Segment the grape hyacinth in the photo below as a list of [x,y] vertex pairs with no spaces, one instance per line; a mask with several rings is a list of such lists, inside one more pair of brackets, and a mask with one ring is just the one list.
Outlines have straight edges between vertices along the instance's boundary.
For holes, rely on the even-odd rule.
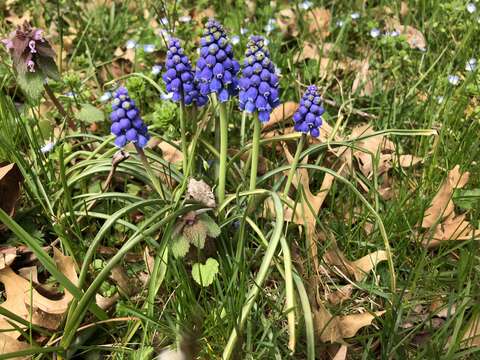
[[200,56],[196,65],[195,79],[199,82],[201,94],[206,96],[211,93],[216,93],[220,102],[226,102],[230,97],[235,96],[238,92],[238,81],[237,76],[240,66],[233,56],[233,49],[221,24],[214,19],[210,19],[205,25],[204,34],[200,41]]
[[239,96],[240,109],[250,113],[258,112],[258,117],[261,122],[267,122],[273,109],[279,105],[278,77],[275,72],[275,67],[273,63],[270,59],[270,55],[265,43],[265,39],[260,36],[251,36],[247,44],[247,49],[245,54],[244,67],[242,73],[242,77],[239,82],[240,91]]
[[311,136],[318,137],[320,133],[319,129],[321,126],[323,121],[321,116],[325,111],[323,107],[319,90],[316,86],[312,85],[307,88],[307,89],[300,102],[300,105],[293,117],[295,123],[294,126],[295,131],[306,133],[310,132]]
[[179,40],[175,38],[170,38],[169,43],[169,48],[167,52],[167,59],[165,64],[166,72],[162,75],[168,93],[173,93],[172,99],[176,102],[182,102],[186,105],[190,105],[195,102],[198,107],[205,105],[208,99],[199,92],[198,85],[194,79],[192,68],[189,60],[180,44]]
[[130,141],[142,149],[146,145],[150,137],[148,133],[147,127],[140,116],[139,111],[136,106],[134,101],[128,96],[128,91],[125,87],[121,87],[116,91],[112,105],[112,111],[109,118],[112,120],[111,131],[116,137],[114,142],[117,147],[122,148]]

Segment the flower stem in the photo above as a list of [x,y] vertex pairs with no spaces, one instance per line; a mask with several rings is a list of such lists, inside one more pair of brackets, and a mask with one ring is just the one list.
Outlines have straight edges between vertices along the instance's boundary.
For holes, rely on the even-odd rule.
[[257,174],[259,157],[259,147],[260,141],[261,125],[260,121],[257,116],[254,120],[254,131],[252,143],[252,148],[250,181],[249,190],[251,191],[256,189]]
[[227,161],[228,139],[228,128],[227,109],[225,103],[219,103],[219,115],[220,137],[220,158],[219,173],[217,193],[218,201],[219,204],[222,204],[225,198],[225,187],[226,179]]
[[158,178],[153,171],[144,152],[142,148],[137,145],[135,145],[135,147],[140,158],[140,159],[144,166],[151,181],[153,186],[159,195],[161,195],[163,199],[166,199],[163,187],[161,183],[158,179]]
[[76,127],[75,123],[72,118],[67,112],[63,106],[59,101],[55,95],[53,91],[47,83],[44,83],[44,88],[48,96],[51,100],[58,111],[67,121],[70,128],[74,130]]
[[306,134],[302,134],[302,135],[297,145],[297,147],[295,155],[292,163],[290,169],[288,176],[286,185],[283,193],[283,197],[287,197],[293,180],[301,153],[303,149],[306,137]]
[[187,156],[188,151],[186,133],[185,111],[186,112],[185,106],[183,102],[181,102],[180,109],[180,121],[181,141],[181,145],[183,156],[183,161],[182,165],[184,174],[184,177],[187,178],[188,176],[187,170],[188,161]]

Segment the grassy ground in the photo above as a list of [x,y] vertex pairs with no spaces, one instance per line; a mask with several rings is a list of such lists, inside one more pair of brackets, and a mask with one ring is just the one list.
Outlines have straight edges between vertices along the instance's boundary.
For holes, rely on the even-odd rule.
[[[33,2],[21,1],[4,4],[1,31],[6,35],[23,14],[29,16],[35,26],[44,27],[59,56],[63,80],[49,83],[64,107],[78,118],[73,129],[48,99],[29,100],[18,87],[4,48],[0,68],[0,161],[17,164],[25,180],[12,222],[3,216],[0,237],[5,246],[29,245],[42,282],[60,283],[59,289],[71,291],[67,280],[49,269],[48,245],[54,242],[84,270],[85,281],[62,324],[42,335],[34,328],[19,338],[67,358],[151,359],[167,347],[180,348],[194,358],[285,359],[331,359],[348,344],[346,359],[478,359],[479,341],[468,347],[462,340],[479,314],[479,263],[477,233],[463,241],[443,241],[437,246],[426,246],[433,232],[447,225],[441,216],[431,228],[419,226],[450,170],[458,164],[461,172],[470,172],[468,184],[452,193],[456,211],[475,229],[480,228],[479,72],[465,66],[478,52],[480,8],[470,13],[464,1],[375,1],[363,6],[361,1],[330,1],[306,3],[250,2],[245,5],[239,1],[166,3],[145,1]],[[134,148],[127,148],[131,157],[119,165],[110,186],[102,192],[115,150],[106,118],[110,109],[106,94],[122,82],[133,95],[154,137],[164,143],[180,140],[178,106],[160,96],[165,88],[160,76],[151,72],[154,65],[164,65],[165,47],[160,28],[184,40],[186,52],[196,61],[195,47],[202,30],[202,18],[213,15],[241,40],[234,47],[236,57],[241,60],[249,34],[266,35],[272,59],[281,71],[281,102],[298,101],[309,83],[320,86],[326,105],[325,124],[334,129],[309,145],[309,189],[316,194],[332,172],[335,178],[311,226],[293,224],[278,211],[273,218],[266,216],[257,197],[257,208],[249,212],[245,192],[249,183],[248,160],[232,157],[238,150],[248,153],[253,131],[249,117],[244,133],[241,128],[242,116],[233,100],[229,104],[230,159],[234,160],[227,177],[227,194],[233,195],[231,202],[209,213],[222,229],[219,237],[207,240],[206,247],[177,260],[170,248],[181,215],[195,208],[183,195],[181,187],[168,188],[171,177],[181,185],[184,171],[156,147],[146,149],[148,160],[167,191],[166,200],[156,191]],[[199,137],[190,175],[216,186],[213,124],[218,110],[213,105],[187,118],[190,142]],[[276,141],[261,144],[267,169],[261,169],[256,187],[282,195],[285,177],[274,173],[291,168],[281,147],[283,130],[291,126],[291,117],[277,125]],[[393,260],[394,274],[385,260],[366,275],[328,256],[335,248],[351,261],[381,249]],[[199,286],[192,278],[192,264],[214,257],[220,266],[211,286]],[[351,131],[365,122],[371,125],[375,135],[382,131],[395,149],[371,144],[371,133],[360,144]],[[311,211],[307,188],[295,184],[290,196],[296,205]],[[371,325],[347,335],[360,321],[347,315],[384,311]],[[365,173],[357,156],[350,164],[337,150],[364,152],[373,174]],[[91,308],[98,290],[103,297],[119,297],[105,312]],[[353,291],[340,302],[332,300],[331,294],[348,284]],[[420,159],[415,166],[400,166],[396,160],[407,153]],[[312,32],[310,15],[319,23],[328,18],[318,7],[330,10],[329,22]],[[402,36],[392,36],[394,19],[409,27]],[[393,154],[388,172],[382,171],[382,156]],[[55,144],[50,152],[40,151],[53,135]],[[86,116],[77,115],[89,103],[103,113],[90,109]],[[287,142],[293,155],[298,137],[290,136]],[[80,331],[78,327],[96,322],[98,317],[106,322]],[[124,46],[131,39],[142,45],[133,50]],[[52,358],[34,348],[35,358]],[[297,21],[291,22],[285,9],[292,9]],[[145,51],[143,44],[154,44],[155,52]],[[294,311],[284,304],[293,299]],[[119,277],[108,275],[114,266]],[[11,266],[16,272],[22,266],[15,262]],[[341,316],[325,321],[326,314]],[[297,61],[302,50],[307,60]],[[92,247],[97,240],[104,251]],[[145,246],[151,251],[144,262]],[[314,53],[304,53],[310,43]],[[93,257],[85,262],[89,247]],[[200,122],[209,122],[202,132]],[[246,322],[239,322],[243,310]],[[68,346],[68,352],[54,347]],[[289,349],[296,342],[294,355]]]

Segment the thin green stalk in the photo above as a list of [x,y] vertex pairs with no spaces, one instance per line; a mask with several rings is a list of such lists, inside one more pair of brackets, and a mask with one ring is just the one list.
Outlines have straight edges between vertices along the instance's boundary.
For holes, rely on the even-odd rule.
[[283,193],[283,197],[287,197],[293,180],[301,153],[303,149],[306,137],[306,134],[302,134],[302,136],[299,141],[297,147],[295,155],[292,163],[291,166],[287,180],[287,182]]
[[251,166],[250,181],[249,190],[252,191],[256,189],[257,171],[258,167],[259,153],[260,135],[261,131],[261,124],[257,116],[254,120],[254,131],[252,143],[252,159]]
[[217,192],[218,201],[220,204],[224,201],[225,195],[225,185],[226,179],[227,161],[228,139],[228,128],[227,109],[225,103],[219,103],[219,116],[220,138],[220,157],[219,174]]
[[182,101],[180,104],[180,121],[181,141],[181,145],[183,156],[183,161],[182,165],[184,174],[184,178],[188,178],[188,167],[187,169],[188,161],[187,157],[188,155],[188,151],[186,133],[186,122],[185,117],[186,111],[185,106]]
[[[153,186],[159,195],[161,195],[163,199],[166,199],[163,187],[161,183],[158,179],[153,170],[150,166],[147,158],[142,148],[136,145],[135,144],[136,149],[141,161],[143,164],[151,181]],[[185,155],[184,158],[185,160]]]
[[246,121],[247,113],[244,111],[242,114],[241,125],[241,129],[240,146],[243,148],[245,144],[245,137],[246,125]]

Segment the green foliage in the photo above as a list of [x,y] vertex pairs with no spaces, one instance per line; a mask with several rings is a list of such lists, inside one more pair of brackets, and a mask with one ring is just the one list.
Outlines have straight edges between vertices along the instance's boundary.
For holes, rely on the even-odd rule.
[[18,84],[29,98],[36,100],[40,98],[43,93],[44,89],[44,85],[45,77],[41,70],[37,69],[37,71],[33,72],[22,72],[17,75],[17,82]]
[[190,246],[190,242],[181,234],[176,237],[173,240],[170,248],[174,257],[177,258],[183,258],[188,252]]
[[160,100],[154,104],[154,109],[153,113],[149,117],[153,125],[165,132],[169,131],[171,126],[173,125],[176,118],[176,114],[178,107],[174,102],[168,101],[164,101]]
[[134,76],[130,77],[126,80],[126,87],[128,88],[130,97],[137,102],[139,102],[145,98],[146,90],[146,84],[144,79],[140,77]]
[[216,260],[212,258],[208,258],[205,264],[195,263],[192,267],[192,276],[195,281],[198,284],[202,286],[207,287],[212,284],[219,271],[219,264]]
[[81,107],[80,111],[76,114],[76,118],[81,121],[85,123],[89,124],[97,122],[102,122],[104,119],[104,113],[100,110],[94,106],[90,104],[83,104]]
[[480,189],[470,189],[472,190],[457,189],[454,194],[453,199],[455,205],[465,210],[471,210],[477,208],[480,203]]

